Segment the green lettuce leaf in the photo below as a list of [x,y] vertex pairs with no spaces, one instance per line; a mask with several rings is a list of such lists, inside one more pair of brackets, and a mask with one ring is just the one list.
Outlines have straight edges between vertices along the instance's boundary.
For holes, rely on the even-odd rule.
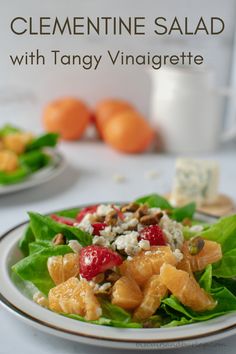
[[47,262],[48,258],[52,256],[63,255],[72,252],[71,247],[64,245],[54,246],[42,249],[42,250],[29,256],[24,258],[17,263],[12,267],[13,272],[15,272],[22,280],[32,282],[43,294],[47,295],[50,289],[55,286],[55,285],[50,276],[47,267]]
[[35,241],[35,237],[33,232],[30,226],[27,226],[19,243],[19,247],[23,254],[26,256],[29,254],[29,244],[34,241]]
[[47,133],[36,138],[30,143],[29,143],[27,147],[27,151],[30,151],[40,149],[44,147],[55,147],[58,141],[59,135],[55,133]]
[[9,173],[4,172],[0,172],[0,185],[5,185],[17,183],[23,180],[30,175],[31,171],[27,166],[20,166],[16,171]]
[[101,304],[103,317],[111,319],[117,321],[126,322],[130,322],[131,320],[131,316],[129,313],[118,306],[114,305],[108,301],[104,299],[100,300],[100,302]]
[[201,288],[203,288],[206,292],[210,292],[212,285],[212,266],[210,263],[206,268],[202,275],[201,276],[198,282]]
[[72,319],[90,323],[98,325],[102,325],[115,327],[124,328],[142,328],[142,324],[134,322],[126,322],[118,321],[103,317],[101,317],[97,320],[93,321],[89,321],[84,318],[84,317],[74,314],[61,314],[64,316]]
[[37,241],[29,243],[29,247],[28,245],[29,250],[29,254],[31,255],[35,253],[37,253],[46,248],[52,247],[52,243],[49,241]]
[[79,212],[80,212],[81,208],[74,208],[72,209],[64,210],[57,212],[55,212],[56,215],[70,218],[75,219]]
[[92,244],[92,236],[88,233],[79,229],[79,228],[72,226],[65,225],[57,222],[48,216],[44,216],[38,213],[34,213],[30,212],[29,214],[30,218],[30,225],[37,241],[51,241],[56,234],[61,233],[69,240],[74,239],[78,240],[82,246],[86,246]]
[[0,130],[0,136],[6,136],[10,134],[21,132],[22,130],[19,128],[9,124],[7,124],[3,126]]
[[221,244],[222,250],[224,254],[229,251],[230,251],[235,248],[236,248],[236,214],[234,215],[222,218],[216,223],[214,224],[206,230],[201,233],[200,232],[200,236],[206,239],[210,240],[215,241]]
[[42,168],[46,166],[47,166],[51,159],[49,155],[39,150],[35,150],[35,151],[28,152],[21,155],[20,158],[21,165],[25,166],[33,172],[37,171]]

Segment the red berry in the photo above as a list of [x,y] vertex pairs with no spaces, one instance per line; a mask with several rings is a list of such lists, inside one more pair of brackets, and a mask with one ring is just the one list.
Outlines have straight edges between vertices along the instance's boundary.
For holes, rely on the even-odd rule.
[[107,225],[106,223],[94,223],[92,224],[93,230],[93,235],[97,235],[100,236],[100,231],[104,230]]
[[91,206],[84,208],[80,211],[76,217],[77,222],[81,222],[82,220],[85,216],[86,215],[90,213],[91,214],[95,213],[97,211],[97,207],[99,206],[95,205],[92,205],[94,206]]
[[73,226],[76,221],[76,220],[71,218],[55,215],[57,214],[52,214],[50,217],[54,220],[62,224],[67,224],[65,225]]
[[151,246],[160,245],[166,245],[165,237],[163,232],[160,226],[156,225],[151,225],[144,228],[140,231],[140,239],[148,240],[149,241]]
[[109,269],[122,263],[122,259],[119,254],[111,250],[106,247],[103,247],[95,245],[92,245],[82,248],[80,255],[80,275],[88,280],[90,280],[98,274],[103,272]]

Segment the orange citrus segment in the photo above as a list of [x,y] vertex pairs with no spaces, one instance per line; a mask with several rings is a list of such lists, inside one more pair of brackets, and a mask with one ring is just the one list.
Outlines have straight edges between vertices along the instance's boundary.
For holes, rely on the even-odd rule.
[[143,296],[144,294],[144,296],[142,301],[138,308],[135,310],[134,315],[134,319],[140,321],[140,320],[144,320],[148,318],[154,314],[159,307],[161,302],[161,300],[167,293],[167,287],[161,283],[159,275],[153,275],[147,282],[144,288]]
[[189,261],[193,272],[198,271],[204,270],[208,264],[210,264],[214,263],[218,261],[222,258],[222,253],[221,246],[219,243],[212,241],[208,240],[204,240],[205,242],[203,249],[196,255],[192,255],[189,253],[188,242],[189,241],[185,241],[182,250],[182,252],[184,255]]
[[194,278],[190,276],[187,272],[177,269],[173,266],[169,264],[165,264],[161,267],[160,276],[160,280],[182,304],[189,307],[193,310],[199,312],[208,310],[213,309],[216,305],[216,301],[207,293],[202,289]]
[[118,280],[117,280],[113,287],[112,292],[112,303],[121,307],[128,310],[136,308],[141,302],[142,300],[142,293],[139,287],[134,280],[125,276],[123,276]]
[[18,157],[14,152],[6,150],[2,150],[1,152],[0,150],[0,171],[6,172],[10,172],[8,173],[15,171],[19,166],[19,162]]
[[79,255],[74,253],[70,253],[63,256],[53,256],[48,258],[47,266],[50,275],[55,284],[57,285],[65,281],[70,278],[78,275],[79,273]]
[[130,260],[125,260],[120,267],[121,274],[124,275],[129,276],[136,281],[138,285],[143,286],[151,276],[159,274],[161,266],[165,263],[169,263],[173,265],[177,263],[176,257],[173,254],[169,246],[152,246],[150,251],[143,251],[141,252]]
[[71,314],[77,314],[83,316],[88,320],[94,320],[98,319],[101,315],[102,311],[99,303],[95,296],[92,288],[86,280],[81,280],[80,282],[77,278],[73,277],[51,289],[48,296],[49,304],[49,308],[53,311],[57,312],[61,312]]
[[33,138],[33,135],[30,133],[24,132],[26,133],[22,133],[18,132],[20,133],[15,133],[9,134],[4,137],[3,138],[3,144],[5,148],[9,150],[14,152],[19,155],[20,154],[24,153],[24,152],[26,149],[27,144],[31,142]]

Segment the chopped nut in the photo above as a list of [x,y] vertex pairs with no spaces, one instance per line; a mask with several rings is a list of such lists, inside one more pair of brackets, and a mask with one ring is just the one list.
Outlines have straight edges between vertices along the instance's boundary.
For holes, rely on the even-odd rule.
[[189,242],[189,246],[188,244],[189,251],[191,255],[197,255],[203,248],[205,244],[205,243],[204,239],[199,236],[197,236],[192,238],[191,238]]
[[105,274],[105,277],[106,281],[113,283],[117,281],[120,277],[121,276],[117,273],[111,270],[107,270]]
[[191,219],[187,218],[184,218],[184,220],[182,222],[183,225],[186,226],[192,226],[192,222]]
[[57,234],[56,234],[52,241],[53,245],[64,245],[66,242],[66,240],[63,234],[59,233]]
[[161,212],[158,213],[149,215],[142,216],[140,219],[140,223],[144,225],[153,225],[158,224],[161,219],[162,218],[164,214]]
[[103,273],[101,273],[99,274],[92,279],[95,283],[100,283],[104,281],[105,277]]
[[117,224],[118,218],[118,213],[114,210],[110,211],[106,216],[105,218],[105,222],[108,226],[109,225],[113,226]]
[[140,206],[136,211],[134,216],[139,220],[142,217],[148,214],[148,206],[144,204]]
[[139,208],[139,204],[135,203],[130,203],[128,204],[123,206],[121,209],[122,212],[136,212]]

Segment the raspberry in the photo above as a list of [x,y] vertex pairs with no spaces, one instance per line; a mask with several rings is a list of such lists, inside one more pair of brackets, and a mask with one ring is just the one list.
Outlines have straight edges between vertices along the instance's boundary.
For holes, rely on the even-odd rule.
[[148,240],[149,241],[151,246],[160,245],[166,245],[165,237],[163,232],[159,225],[151,225],[144,228],[140,231],[140,239]]
[[76,217],[77,222],[81,222],[82,220],[85,216],[85,215],[90,213],[91,214],[95,213],[97,211],[97,207],[99,206],[95,205],[92,205],[94,206],[91,206],[84,208],[80,211]]
[[104,230],[107,225],[106,223],[94,223],[92,224],[93,230],[93,235],[97,235],[100,236],[100,231]]
[[122,262],[122,259],[119,254],[107,248],[108,247],[103,247],[95,245],[91,245],[86,247],[82,248],[80,255],[80,273],[83,278],[90,280],[98,274],[103,272],[115,266],[119,266]]
[[54,220],[62,224],[67,224],[65,225],[73,226],[76,221],[77,220],[75,220],[71,218],[59,216],[55,214],[52,214],[50,217]]

